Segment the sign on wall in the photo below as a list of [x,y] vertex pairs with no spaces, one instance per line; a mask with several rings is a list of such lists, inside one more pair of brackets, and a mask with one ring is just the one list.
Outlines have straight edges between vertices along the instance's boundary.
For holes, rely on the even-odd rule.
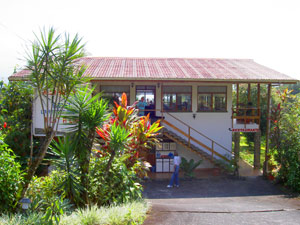
[[[43,111],[40,99],[37,95],[33,101],[33,135],[36,136],[45,136],[44,127],[44,120],[45,120]],[[69,124],[71,122],[70,121],[64,118],[60,118],[60,120],[58,121],[49,121],[50,123],[54,123],[56,127],[57,123],[58,123],[57,136],[60,136],[67,132],[68,127],[69,128],[73,126]],[[54,107],[55,106],[51,107],[51,98],[50,96],[48,99],[48,103],[49,107],[48,112],[50,113],[52,107],[53,111]],[[61,107],[63,103],[62,100],[60,103],[56,104],[56,107]],[[43,99],[44,105],[45,105],[47,97],[43,95]],[[47,113],[47,109],[45,107],[44,111],[46,115]],[[62,113],[66,112],[68,111],[64,108]]]
[[230,131],[235,132],[249,132],[247,133],[254,132],[258,132],[261,130],[259,129],[258,129],[254,128],[256,129],[246,128],[229,128]]

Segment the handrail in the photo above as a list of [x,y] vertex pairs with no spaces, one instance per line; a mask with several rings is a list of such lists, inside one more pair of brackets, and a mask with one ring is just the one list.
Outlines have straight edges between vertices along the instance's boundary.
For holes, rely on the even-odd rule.
[[[192,137],[193,141],[194,141],[198,144],[204,147],[208,150],[212,152],[212,158],[214,154],[218,156],[226,161],[230,162],[228,161],[231,161],[219,153],[215,151],[211,148],[210,148],[199,141]],[[166,121],[164,122],[171,126],[178,131],[184,135],[187,136],[187,134],[186,134],[182,131],[171,124],[168,122]],[[190,146],[187,147],[191,148]]]
[[194,131],[207,139],[212,142],[218,145],[228,152],[231,153],[232,153],[231,151],[222,145],[218,143],[212,139],[208,137],[204,134],[195,129],[184,122],[178,118],[171,114],[167,112],[163,112],[161,113],[166,113],[172,117],[186,126],[190,129]]
[[[190,142],[191,140],[195,142],[205,148],[212,153],[212,157],[215,154],[227,161],[229,161],[228,159],[214,150],[214,146],[217,145],[224,149],[226,151],[230,153],[230,154],[234,154],[234,153],[222,145],[213,140],[187,124],[178,118],[171,114],[167,112],[163,112],[162,110],[162,117],[164,118],[163,114],[165,113],[169,115],[184,125],[188,128],[188,134],[184,132],[180,129],[173,125],[169,122],[164,119],[163,120],[164,122],[183,135],[188,138],[188,144],[190,147]],[[207,139],[211,142],[212,147],[208,147],[208,146],[198,141],[198,140],[191,136],[191,134],[190,130],[192,130],[194,131],[203,137]]]

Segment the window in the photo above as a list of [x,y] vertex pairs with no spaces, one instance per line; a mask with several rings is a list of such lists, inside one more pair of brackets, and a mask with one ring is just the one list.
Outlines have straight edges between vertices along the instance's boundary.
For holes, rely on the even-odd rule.
[[124,85],[105,85],[101,86],[100,87],[100,91],[103,92],[103,97],[108,99],[110,103],[114,103],[112,102],[115,101],[118,103],[121,101],[121,97],[124,92],[127,96],[128,103],[129,103],[130,97],[130,86]]
[[199,86],[198,89],[198,111],[201,112],[223,112],[227,111],[227,87],[225,86]]
[[192,108],[192,90],[191,86],[163,86],[163,109],[164,111],[183,112],[191,112]]
[[139,101],[143,96],[145,100],[149,104],[155,104],[155,93],[156,87],[154,86],[143,86],[140,85],[136,86],[136,101]]

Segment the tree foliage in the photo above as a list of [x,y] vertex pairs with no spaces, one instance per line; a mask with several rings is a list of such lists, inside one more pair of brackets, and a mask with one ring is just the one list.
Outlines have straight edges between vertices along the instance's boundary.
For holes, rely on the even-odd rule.
[[32,44],[31,52],[28,52],[27,57],[27,68],[30,72],[30,80],[36,91],[36,94],[41,105],[44,119],[44,129],[45,137],[39,148],[37,155],[29,165],[28,171],[25,179],[25,183],[23,193],[24,194],[30,181],[34,175],[37,168],[44,158],[50,143],[55,135],[57,130],[60,118],[69,97],[74,90],[83,80],[82,78],[85,68],[76,63],[78,59],[84,55],[84,45],[81,44],[81,39],[76,34],[73,39],[67,34],[63,35],[57,35],[54,29],[50,28],[48,32],[44,31],[38,36],[36,34],[36,39]]
[[0,212],[6,212],[12,210],[16,205],[18,198],[17,198],[20,191],[23,179],[23,174],[21,170],[21,166],[19,162],[16,161],[16,157],[12,150],[8,148],[8,147],[3,141],[2,135],[0,130],[0,194]]
[[71,140],[72,138],[72,143],[70,143],[72,147],[71,151],[78,163],[79,169],[80,182],[82,186],[81,195],[80,195],[83,203],[88,204],[88,197],[89,181],[87,175],[89,172],[89,166],[93,145],[95,140],[96,126],[102,126],[103,122],[108,119],[107,102],[101,98],[101,92],[93,96],[95,88],[90,88],[86,85],[82,87],[77,89],[76,92],[72,93],[68,101],[68,104],[66,108],[68,111],[62,116],[69,120],[71,125],[68,129]]
[[6,135],[4,140],[14,152],[18,156],[22,156],[17,159],[22,160],[22,164],[26,166],[30,153],[30,138],[31,130],[32,108],[32,101],[33,93],[32,86],[27,82],[17,82],[15,81],[8,84],[3,84],[0,88],[0,110],[2,118],[0,121],[2,125],[6,122],[6,128],[2,131]]
[[281,91],[277,91],[281,101],[272,109],[272,115],[271,119],[272,123],[271,138],[272,149],[271,153],[274,157],[279,166],[278,178],[293,189],[300,192],[300,97],[290,95],[291,91],[287,89]]

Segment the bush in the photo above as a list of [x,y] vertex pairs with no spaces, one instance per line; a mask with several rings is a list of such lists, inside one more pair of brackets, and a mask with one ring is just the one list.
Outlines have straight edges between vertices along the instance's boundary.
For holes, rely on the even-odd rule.
[[271,153],[279,166],[279,170],[277,178],[283,182],[294,190],[300,193],[300,126],[300,98],[293,97],[288,99],[288,91],[287,89],[280,95],[282,102],[276,106],[273,110],[272,115],[273,129],[272,127],[271,139],[272,149]]
[[[3,138],[0,137],[0,194],[0,212],[4,212],[11,211],[16,206],[17,196],[20,191],[21,186],[23,179],[23,174],[21,170],[21,166],[19,162],[16,161],[16,157],[11,149],[9,149],[7,145],[3,142]],[[1,132],[0,135],[1,136]]]
[[27,163],[27,159],[30,154],[30,135],[31,129],[32,109],[32,105],[33,89],[30,83],[22,81],[23,82],[15,82],[15,81],[8,84],[4,84],[0,89],[0,110],[4,120],[7,124],[7,128],[2,130],[6,134],[5,138],[5,142],[14,152],[18,156],[22,156],[17,160],[23,160],[21,163],[25,166]]
[[142,197],[142,186],[138,183],[139,181],[134,170],[134,167],[127,168],[123,161],[126,157],[120,158],[115,158],[112,163],[108,176],[104,176],[106,166],[109,159],[108,156],[104,156],[100,158],[92,158],[91,162],[90,173],[90,187],[89,189],[90,199],[94,204],[103,205],[107,205],[113,203],[115,204],[128,202]]
[[65,176],[66,175],[62,172],[56,171],[52,171],[50,175],[49,176],[41,177],[35,177],[33,178],[25,195],[32,201],[31,208],[32,211],[38,211],[45,212],[48,207],[52,205],[51,204],[57,200],[58,196],[65,197],[65,193],[60,188],[61,185],[64,180]]
[[186,158],[182,157],[182,161],[180,165],[180,167],[183,171],[184,172],[184,176],[188,178],[194,178],[195,176],[194,171],[202,162],[202,160],[197,161],[199,162],[194,162],[193,158],[192,160],[191,158],[188,162]]

